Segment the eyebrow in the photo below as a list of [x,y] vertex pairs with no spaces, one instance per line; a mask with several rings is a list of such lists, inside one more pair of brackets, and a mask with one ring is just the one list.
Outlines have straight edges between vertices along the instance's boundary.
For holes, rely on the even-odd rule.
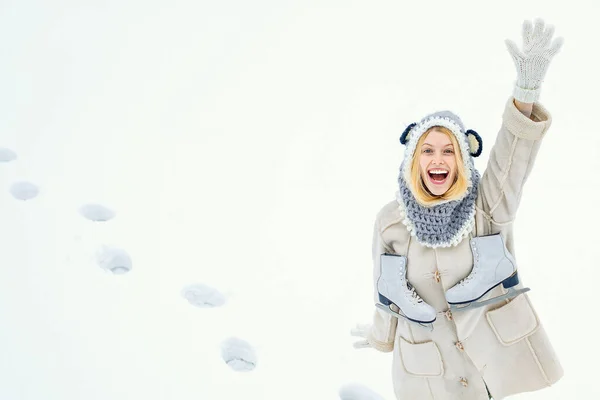
[[[433,147],[434,147],[434,146],[428,143],[424,143],[423,145],[427,145]],[[450,144],[445,145],[444,147],[451,146],[452,146],[454,145],[450,143]]]

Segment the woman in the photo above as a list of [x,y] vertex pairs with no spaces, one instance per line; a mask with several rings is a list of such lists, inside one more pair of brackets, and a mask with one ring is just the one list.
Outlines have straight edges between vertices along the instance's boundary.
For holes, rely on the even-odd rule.
[[[461,120],[451,112],[434,113],[409,126],[400,139],[406,146],[404,159],[400,168],[399,187],[395,200],[385,205],[376,216],[373,244],[375,302],[379,302],[382,288],[377,286],[381,273],[381,258],[387,254],[402,257],[409,290],[405,293],[413,292],[412,303],[406,302],[405,307],[423,307],[423,316],[433,309],[431,329],[425,329],[406,318],[399,318],[377,307],[372,324],[358,326],[351,333],[366,339],[355,343],[356,348],[369,347],[384,352],[393,352],[393,384],[396,397],[401,400],[483,400],[490,396],[497,400],[516,393],[538,390],[551,385],[561,378],[563,370],[527,294],[521,293],[500,301],[493,301],[506,293],[505,286],[525,291],[517,279],[514,259],[513,224],[524,184],[530,172],[543,137],[551,123],[551,116],[543,106],[536,102],[549,62],[562,46],[561,37],[551,42],[554,29],[538,19],[533,27],[529,20],[523,23],[523,50],[507,39],[506,44],[517,68],[517,78],[512,97],[507,101],[496,142],[491,150],[487,168],[481,178],[472,160],[481,153],[482,140],[474,131],[466,130]],[[489,261],[489,254],[480,255],[474,245],[476,241],[495,237],[505,250],[500,256],[510,259],[513,268],[486,293],[474,295],[468,300],[492,300],[481,306],[458,311],[448,303],[452,291],[477,281],[482,275],[481,271],[473,278],[482,259]]]

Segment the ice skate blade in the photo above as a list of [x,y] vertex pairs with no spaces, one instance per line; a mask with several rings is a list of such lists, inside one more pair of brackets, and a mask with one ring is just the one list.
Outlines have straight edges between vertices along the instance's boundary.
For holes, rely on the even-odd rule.
[[394,316],[399,318],[403,318],[426,329],[430,330],[428,331],[433,331],[433,322],[436,320],[431,321],[418,321],[410,318],[402,314],[397,313],[388,306],[386,306],[380,303],[376,303],[376,307]]
[[503,295],[492,298],[486,300],[478,301],[474,301],[470,303],[464,304],[450,304],[450,310],[454,312],[455,311],[461,311],[478,308],[491,304],[494,304],[504,300],[511,299],[523,293],[530,291],[530,288],[524,288],[517,290],[513,288],[509,288],[507,292]]

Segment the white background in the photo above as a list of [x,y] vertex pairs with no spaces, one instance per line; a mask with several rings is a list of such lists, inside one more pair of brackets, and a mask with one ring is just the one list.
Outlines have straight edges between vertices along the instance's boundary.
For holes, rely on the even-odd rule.
[[[516,224],[516,252],[522,278],[531,289],[531,297],[565,369],[565,376],[555,387],[513,399],[599,399],[596,295],[599,280],[597,249],[600,138],[597,121],[599,6],[595,1],[410,2],[402,1],[188,1],[16,1],[0,2],[0,146],[14,149],[19,159],[0,166],[0,400],[157,399],[336,399],[341,385],[360,382],[392,400],[391,354],[353,349],[349,331],[356,322],[369,322],[373,311],[370,250],[373,221],[378,210],[394,197],[403,148],[397,140],[406,125],[435,110],[451,109],[484,138],[484,152],[475,164],[482,173],[516,75],[503,41],[508,37],[521,44],[521,21],[539,16],[553,25],[566,42],[550,66],[540,99],[554,118],[524,192]],[[220,342],[233,335],[255,345],[259,363],[252,373],[233,372],[220,358]],[[126,248],[133,260],[133,271],[121,276],[107,274],[88,255],[100,243]],[[212,285],[230,296],[223,308],[192,308],[180,295],[182,287],[195,282]],[[114,221],[94,224],[78,215],[78,208],[86,203],[102,203],[118,212]],[[37,184],[41,191],[38,197],[25,203],[10,196],[9,185],[22,179]]]

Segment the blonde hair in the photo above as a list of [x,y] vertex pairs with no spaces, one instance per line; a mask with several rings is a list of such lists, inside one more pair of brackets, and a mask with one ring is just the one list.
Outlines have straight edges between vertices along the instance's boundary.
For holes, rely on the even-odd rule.
[[[457,140],[455,136],[448,128],[440,126],[433,126],[426,131],[418,140],[411,164],[410,179],[413,190],[413,194],[417,202],[425,206],[429,206],[433,205],[441,200],[448,200],[448,201],[460,199],[464,194],[468,188],[469,184],[467,177],[462,154]],[[439,196],[434,195],[426,188],[421,175],[419,159],[420,150],[428,134],[434,129],[448,136],[455,150],[454,153],[456,160],[457,173],[455,181],[445,193]]]

